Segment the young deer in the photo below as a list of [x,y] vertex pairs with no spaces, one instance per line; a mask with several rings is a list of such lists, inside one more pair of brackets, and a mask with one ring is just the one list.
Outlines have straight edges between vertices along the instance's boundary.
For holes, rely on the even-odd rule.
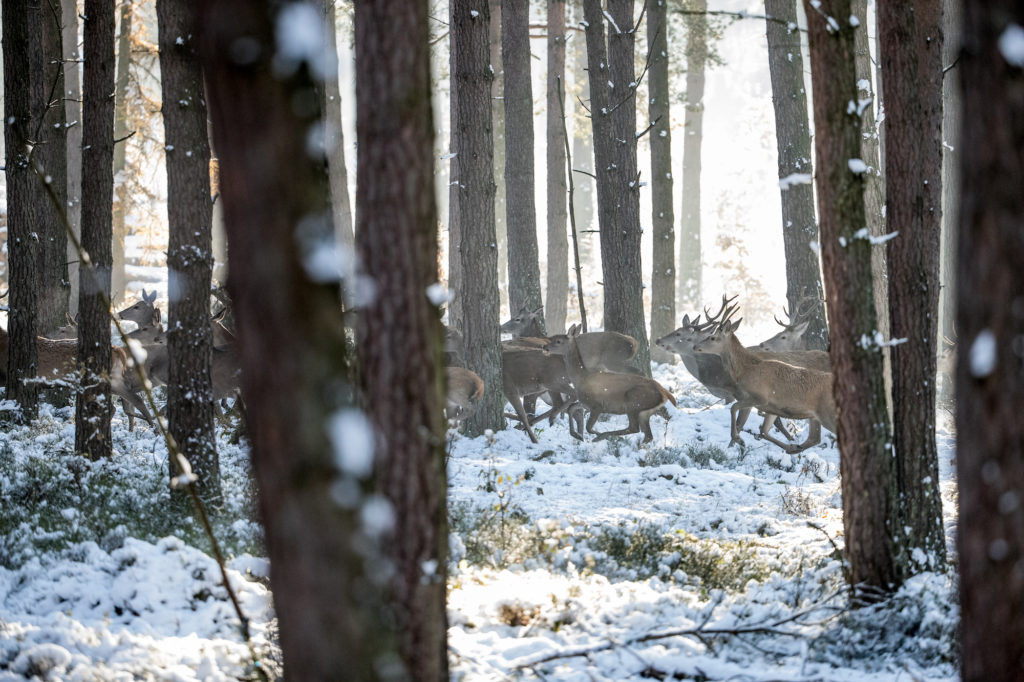
[[740,442],[737,423],[737,417],[740,410],[754,407],[767,413],[793,419],[809,419],[810,429],[806,442],[797,445],[784,443],[769,435],[770,425],[767,418],[760,431],[760,437],[770,441],[790,453],[796,453],[808,449],[819,442],[821,425],[834,433],[836,428],[836,408],[832,391],[832,374],[789,364],[771,359],[747,349],[739,342],[734,333],[740,322],[725,321],[714,333],[698,343],[694,350],[698,354],[714,354],[720,356],[726,369],[734,379],[741,393],[731,408],[731,444]]
[[[538,442],[531,424],[547,417],[553,424],[554,418],[574,402],[576,394],[562,358],[548,354],[542,350],[504,350],[502,354],[502,386],[504,396],[512,405],[532,442]],[[549,412],[531,419],[524,406],[524,397],[538,395],[546,391],[550,394],[552,407]],[[570,432],[574,437],[582,439],[575,427],[574,420],[570,418]]]
[[[585,364],[578,340],[580,336],[579,326],[573,325],[563,339],[553,339],[546,348],[550,354],[563,356],[566,370],[575,387],[578,400],[591,411],[586,424],[586,430],[597,435],[597,440],[616,435],[625,435],[643,431],[645,444],[653,439],[649,419],[667,400],[676,405],[674,397],[656,381],[637,374],[623,374],[589,370]],[[593,427],[602,414],[628,414],[629,427],[617,431],[597,432]]]

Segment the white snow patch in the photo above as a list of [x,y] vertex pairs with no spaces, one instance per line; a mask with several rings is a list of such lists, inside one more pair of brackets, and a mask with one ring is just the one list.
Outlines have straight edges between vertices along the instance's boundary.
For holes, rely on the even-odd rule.
[[812,174],[808,173],[794,173],[779,179],[779,185],[782,191],[789,190],[792,186],[812,183]]
[[860,158],[848,159],[848,166],[851,172],[858,175],[862,174],[868,171],[869,166]]
[[362,479],[367,477],[372,473],[374,456],[375,442],[374,430],[370,422],[361,411],[349,407],[337,411],[329,417],[325,426],[334,451],[334,462],[342,473]]
[[302,2],[286,4],[277,15],[275,30],[276,53],[274,59],[274,71],[282,76],[289,76],[295,73],[303,63],[307,64],[313,77],[322,82],[337,77],[338,63],[336,50],[330,49],[327,30],[334,27],[326,27],[320,12],[314,5]]
[[999,50],[1008,64],[1018,68],[1024,68],[1024,28],[1015,23],[1010,23],[1003,32],[1000,37],[998,43]]
[[969,356],[969,366],[971,375],[977,378],[983,378],[992,374],[995,370],[997,362],[997,347],[995,335],[990,329],[984,329],[978,335],[970,347]]

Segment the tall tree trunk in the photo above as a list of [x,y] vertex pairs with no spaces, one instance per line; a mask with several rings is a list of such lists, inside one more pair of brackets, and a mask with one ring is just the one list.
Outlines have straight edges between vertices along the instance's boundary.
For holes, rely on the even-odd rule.
[[808,17],[815,125],[815,144],[822,250],[832,342],[830,350],[837,407],[846,551],[851,587],[858,591],[863,587],[887,591],[897,585],[893,533],[898,529],[898,500],[895,495],[895,473],[882,376],[882,358],[873,336],[877,327],[871,276],[871,243],[867,238],[854,236],[864,225],[864,177],[848,164],[860,151],[860,121],[855,112],[849,112],[848,103],[856,98],[856,74],[854,70],[854,31],[863,29],[850,26],[850,0],[804,1]]
[[[648,5],[647,24],[647,41],[649,52],[649,96],[648,111],[652,127],[650,131],[651,160],[652,244],[651,338],[655,339],[670,333],[676,326],[675,289],[675,234],[671,148],[671,132],[667,0],[655,0]],[[675,355],[656,346],[651,349],[652,361],[675,363]]]
[[375,465],[379,490],[392,506],[395,524],[391,532],[393,573],[391,584],[401,656],[411,679],[427,682],[448,681],[445,554],[448,544],[441,351],[442,335],[437,310],[423,293],[437,278],[436,208],[433,187],[433,131],[428,36],[428,3],[421,0],[390,0],[356,6],[358,161],[358,250],[363,271],[377,283],[378,294],[372,304],[360,311],[359,345],[364,399],[376,431]]
[[506,182],[505,177],[506,155],[504,86],[504,72],[502,56],[502,0],[488,0],[491,20],[489,28],[489,41],[491,65],[494,76],[491,87],[491,102],[494,150],[493,171],[496,188],[495,201],[495,228],[498,253],[498,284],[500,292],[508,292],[508,237],[506,215]]
[[[885,165],[881,147],[882,129],[878,124],[875,107],[881,88],[881,70],[876,70],[870,54],[867,13],[867,0],[851,0],[852,13],[860,23],[861,30],[855,31],[855,58],[859,106],[863,107],[861,118],[862,143],[859,157],[867,164],[869,170],[864,174],[866,222],[870,235],[881,237],[886,231],[885,204]],[[886,244],[871,249],[873,288],[879,331],[886,340],[892,338],[888,302],[889,285],[886,260]],[[888,414],[892,417],[892,355],[889,347],[882,348]],[[877,74],[877,87],[872,87],[872,74]]]
[[[939,349],[948,350],[947,342],[956,340],[955,318],[956,314],[956,281],[957,241],[960,185],[960,149],[962,104],[961,99],[961,68],[957,66],[945,73],[943,80],[943,99],[942,226],[940,252],[939,337],[936,344]],[[948,68],[956,63],[962,47],[963,0],[945,0],[943,12],[943,66]],[[945,374],[941,378],[939,400],[948,404],[954,396],[953,377]]]
[[57,199],[57,205],[44,197],[42,208],[44,219],[35,229],[40,239],[40,267],[36,274],[38,283],[38,316],[36,320],[36,331],[42,334],[67,323],[69,288],[67,260],[68,240],[61,211],[67,206],[67,126],[62,97],[65,92],[63,46],[59,13],[44,2],[41,14],[42,64],[41,100],[38,105],[42,115],[35,153]]
[[[461,331],[463,318],[462,307],[462,258],[461,254],[462,238],[460,222],[459,197],[461,193],[460,161],[456,152],[459,134],[456,125],[458,118],[458,84],[455,77],[457,67],[454,34],[449,29],[449,72],[450,76],[449,119],[450,132],[449,151],[448,250],[448,289],[452,293],[448,308],[448,325]],[[457,0],[449,0],[449,24],[453,25]]]
[[765,0],[766,27],[775,116],[782,212],[782,226],[786,261],[787,297],[790,312],[808,298],[813,299],[808,328],[804,335],[809,348],[825,350],[828,346],[828,330],[826,324],[819,257],[812,245],[820,242],[815,210],[812,180],[811,143],[803,60],[797,23],[796,0]]
[[534,158],[533,107],[529,36],[529,0],[502,0],[502,58],[504,74],[504,97],[507,147],[517,152],[505,155],[506,208],[506,224],[508,235],[508,292],[510,311],[514,312],[522,309],[535,310],[542,307],[538,254],[534,186]]
[[605,34],[605,17],[599,0],[584,0],[591,98],[591,109],[595,155],[604,293],[604,328],[633,336],[641,345],[635,361],[644,374],[650,376],[650,358],[644,314],[640,252],[641,233],[639,211],[639,174],[637,169],[633,13],[633,0],[617,0],[609,6],[607,48]]
[[548,0],[547,83],[546,151],[547,177],[547,270],[545,311],[545,324],[549,334],[564,334],[568,296],[568,262],[566,150],[563,135],[563,123],[559,102],[559,93],[564,92],[566,35],[565,24],[566,0]]
[[[82,167],[82,141],[80,55],[78,45],[78,13],[76,0],[62,0],[63,51],[65,62],[65,95],[64,100],[67,128],[66,151],[67,186],[67,218],[76,237],[80,240]],[[68,264],[69,298],[69,311],[78,311],[79,281],[79,255],[72,242],[68,240],[66,258]]]
[[[320,249],[337,248],[329,222],[297,237],[297,226],[311,215],[322,216],[328,211],[329,193],[325,156],[309,154],[305,137],[321,116],[309,67],[284,59],[272,68],[275,26],[285,22],[305,23],[322,15],[318,1],[280,6],[268,0],[216,0],[203,5],[201,48],[207,82],[215,145],[219,156],[224,213],[231,249],[228,287],[232,295],[243,371],[242,380],[256,476],[285,665],[291,680],[337,679],[340,670],[348,680],[376,680],[379,661],[397,657],[379,568],[385,560],[380,536],[360,520],[361,510],[380,510],[372,489],[372,430],[363,414],[353,408],[337,275],[306,267],[307,257]],[[315,106],[295,110],[295,97],[307,97]],[[240,58],[236,47],[242,40],[253,48]]]
[[458,203],[459,223],[462,229],[461,247],[459,252],[463,281],[473,283],[455,293],[461,298],[463,335],[466,353],[466,367],[477,373],[485,383],[485,393],[472,417],[463,424],[467,433],[473,436],[504,428],[499,314],[500,308],[497,278],[497,251],[495,247],[494,218],[493,143],[492,139],[490,94],[493,75],[489,63],[488,28],[490,19],[487,0],[454,0],[451,30],[454,89],[457,106],[452,125],[456,157],[459,161]]
[[84,34],[82,176],[82,246],[89,260],[81,264],[80,279],[78,358],[85,372],[83,387],[76,404],[76,450],[94,459],[110,456],[112,450],[110,422],[113,410],[108,377],[111,369],[109,304],[110,296],[113,183],[113,132],[114,102],[110,95],[114,89],[114,0],[86,0],[83,15]]
[[957,371],[957,467],[960,520],[957,534],[960,574],[962,679],[969,682],[1007,682],[1020,679],[1024,654],[1024,583],[1020,569],[1024,558],[1024,505],[1020,504],[1024,481],[1024,379],[1021,346],[1024,330],[1021,295],[1024,290],[1024,243],[1020,231],[1024,220],[1024,155],[1024,82],[1019,51],[1013,54],[1008,36],[1024,27],[1024,6],[1012,0],[982,0],[964,3],[963,47],[960,58],[963,109],[961,139],[953,144],[961,150],[961,200],[957,281],[958,366]]
[[[326,79],[323,90],[325,99],[323,106],[328,137],[327,141],[331,204],[334,228],[341,244],[354,249],[353,219],[351,203],[348,187],[348,176],[345,157],[345,143],[342,112],[342,95],[337,72],[334,76]],[[328,39],[328,48],[337,60],[338,51],[336,27],[336,4],[339,0],[323,0],[324,21]]]
[[37,365],[36,337],[38,298],[36,277],[39,269],[40,246],[33,234],[43,220],[46,198],[33,166],[31,141],[35,136],[38,124],[36,104],[42,101],[42,54],[40,42],[32,37],[39,35],[40,7],[26,0],[5,0],[2,9],[4,88],[5,175],[6,179],[9,283],[9,308],[7,338],[7,398],[19,404],[22,420],[29,421],[37,417],[38,385],[25,380],[35,378]]
[[[576,97],[566,96],[567,117],[571,106],[570,128],[572,132],[572,152],[575,194],[573,207],[576,217],[581,264],[585,277],[587,272],[595,272],[599,264],[599,248],[594,248],[598,241],[595,236],[598,232],[595,223],[596,185],[594,170],[594,155],[591,126],[588,122],[589,114],[579,102],[590,102],[586,41],[582,34],[574,31],[568,42],[574,56],[572,75]],[[572,26],[580,26],[583,19],[582,4],[574,2],[572,7],[573,17]],[[595,303],[604,299],[600,287],[596,286],[584,293],[600,297]]]
[[[213,422],[213,392],[211,374],[212,339],[209,304],[213,263],[212,244],[212,208],[209,171],[211,153],[207,133],[207,106],[197,40],[199,29],[197,11],[188,0],[156,0],[166,158],[169,240],[167,257],[169,304],[169,315],[167,339],[169,362],[167,413],[170,431],[198,477],[197,484],[201,497],[216,502],[221,496],[220,474]],[[170,477],[177,475],[177,462],[170,461]]]
[[129,184],[124,176],[126,172],[126,150],[128,142],[128,94],[132,40],[133,0],[121,0],[117,46],[117,66],[114,97],[114,138],[113,173],[117,181],[113,211],[113,240],[112,249],[113,267],[111,277],[112,303],[117,304],[124,300],[126,283],[125,242],[127,233],[125,220],[130,196]]
[[702,306],[701,207],[701,158],[705,78],[707,55],[707,17],[702,13],[707,11],[707,0],[694,0],[693,9],[698,13],[688,16],[686,46],[686,99],[683,134],[684,138],[682,193],[681,209],[682,215],[679,243],[679,265],[677,270],[678,304],[691,309],[698,309]]
[[942,137],[942,0],[916,0],[912,3],[880,3],[878,16],[889,147],[886,163],[886,216],[889,233],[899,233],[888,245],[889,303],[893,337],[906,341],[893,346],[893,438],[902,515],[901,532],[898,537],[902,575],[906,579],[924,570],[942,570],[945,563],[945,534],[943,529],[935,423],[936,336],[938,315]]

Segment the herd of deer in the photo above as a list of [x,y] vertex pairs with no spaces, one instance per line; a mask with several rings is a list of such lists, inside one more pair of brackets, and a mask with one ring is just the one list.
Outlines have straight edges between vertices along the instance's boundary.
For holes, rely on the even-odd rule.
[[[116,313],[121,320],[134,322],[138,328],[128,334],[130,353],[123,347],[111,345],[111,367],[110,380],[112,393],[120,397],[129,422],[129,430],[133,429],[136,413],[152,425],[152,418],[141,395],[143,388],[142,381],[134,366],[134,358],[139,358],[152,385],[162,385],[168,382],[170,365],[165,331],[163,327],[161,311],[155,304],[157,293],[144,291],[142,300]],[[68,384],[78,370],[77,355],[77,329],[72,322],[45,336],[37,337],[37,377],[44,383],[57,385]],[[240,367],[232,333],[223,325],[223,314],[211,319],[214,346],[211,368],[214,404],[238,391]],[[6,329],[0,328],[0,374],[6,384],[6,375],[9,337]]]
[[[820,442],[822,426],[835,433],[836,409],[833,398],[831,366],[827,352],[806,349],[804,335],[809,324],[798,308],[790,318],[780,333],[755,347],[745,347],[734,334],[741,321],[732,319],[739,307],[724,295],[720,310],[712,316],[705,308],[705,319],[684,317],[680,328],[654,342],[660,347],[679,356],[687,370],[716,397],[731,403],[731,444],[740,443],[739,432],[753,408],[765,415],[758,435],[793,454],[807,449]],[[616,332],[581,333],[576,325],[566,334],[546,337],[540,328],[540,310],[522,310],[500,328],[513,338],[502,343],[502,390],[518,418],[533,443],[538,441],[531,425],[547,417],[552,424],[560,412],[568,412],[570,434],[582,440],[582,411],[589,411],[585,430],[599,438],[643,432],[645,444],[653,439],[649,419],[668,401],[676,404],[672,395],[656,381],[644,376],[630,364],[639,349],[636,339]],[[478,375],[461,366],[461,336],[449,328],[446,343],[449,418],[463,419],[471,415],[485,388]],[[789,442],[793,439],[778,418],[809,420],[809,433],[804,443],[783,442],[769,433],[774,425]],[[599,432],[593,428],[602,414],[628,415],[628,426],[622,430]],[[538,416],[532,416],[535,400],[546,393],[550,411]]]

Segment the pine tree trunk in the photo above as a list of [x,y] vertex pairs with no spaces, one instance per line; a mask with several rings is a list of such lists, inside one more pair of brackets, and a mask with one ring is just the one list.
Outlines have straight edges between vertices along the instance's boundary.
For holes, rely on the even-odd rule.
[[358,129],[358,251],[363,269],[377,283],[378,293],[373,303],[360,311],[359,344],[364,400],[378,436],[375,460],[378,488],[394,510],[392,562],[395,569],[391,582],[401,655],[410,678],[426,682],[446,682],[449,678],[447,662],[446,581],[447,519],[441,351],[442,333],[437,310],[423,294],[437,279],[436,209],[433,188],[433,141],[428,38],[428,4],[419,0],[390,0],[356,5],[356,25]]
[[489,28],[489,41],[491,65],[494,75],[491,87],[491,101],[494,149],[494,179],[496,187],[495,202],[495,228],[498,253],[498,280],[499,292],[507,292],[509,283],[508,270],[508,237],[506,215],[506,182],[505,177],[506,155],[504,86],[504,72],[502,56],[502,37],[501,0],[488,0],[491,20]]
[[850,169],[849,160],[857,157],[860,149],[860,120],[847,104],[856,98],[856,76],[853,59],[855,30],[847,19],[851,16],[849,0],[835,0],[815,6],[806,0],[812,73],[818,194],[822,251],[832,343],[830,348],[837,408],[848,579],[853,590],[872,589],[861,595],[868,599],[876,595],[873,590],[887,591],[898,585],[892,533],[898,528],[898,501],[895,495],[895,476],[882,376],[882,357],[872,335],[877,327],[871,276],[871,245],[868,239],[854,236],[864,225],[864,177]]
[[76,405],[76,450],[94,459],[109,457],[112,451],[110,424],[113,408],[108,377],[111,369],[109,304],[112,255],[113,150],[114,88],[114,0],[86,0],[83,15],[84,34],[82,176],[82,246],[90,259],[80,267],[80,280],[78,357],[85,373],[82,390]]
[[465,432],[474,437],[489,429],[496,431],[504,428],[504,401],[501,388],[500,306],[497,279],[497,251],[495,247],[494,212],[493,149],[490,98],[492,75],[489,63],[488,27],[490,18],[487,0],[453,0],[452,37],[452,55],[457,107],[452,125],[456,157],[459,161],[458,218],[462,231],[459,255],[463,281],[468,284],[456,293],[461,299],[463,337],[465,341],[466,367],[477,373],[485,383],[485,393],[472,417],[464,422]]
[[[462,258],[461,254],[462,238],[460,223],[459,198],[461,191],[460,161],[456,152],[459,134],[457,129],[459,85],[455,76],[457,65],[453,32],[449,29],[449,63],[450,85],[449,112],[450,137],[449,141],[448,236],[448,287],[451,297],[448,307],[448,326],[461,330],[463,317],[462,308]],[[457,0],[449,0],[449,23],[453,25]]]
[[[324,215],[330,202],[325,156],[310,157],[305,135],[320,117],[319,106],[295,111],[295,97],[315,92],[306,67],[279,78],[272,68],[276,3],[247,0],[220,0],[203,4],[201,45],[215,142],[219,157],[225,221],[231,246],[228,287],[233,299],[253,460],[271,570],[271,581],[288,679],[303,680],[337,679],[341,670],[347,680],[376,680],[379,661],[398,657],[377,569],[385,559],[377,537],[360,520],[360,508],[372,500],[371,452],[358,444],[373,436],[364,416],[353,407],[337,276],[319,270],[307,271],[305,261],[317,248],[335,248],[334,233],[328,221],[303,234],[304,244],[298,248],[296,227],[309,215]],[[254,48],[243,61],[231,47],[243,39]],[[319,13],[319,2],[304,5],[312,13]],[[260,142],[261,154],[250,154],[255,140]]]
[[[648,5],[647,22],[647,41],[649,52],[649,95],[648,112],[652,127],[650,131],[651,163],[652,249],[651,338],[655,339],[670,333],[676,326],[675,290],[676,286],[675,267],[675,234],[671,148],[671,132],[667,0],[655,0]],[[652,361],[675,363],[675,355],[655,346],[650,349]]]
[[810,129],[799,32],[788,27],[797,25],[796,0],[765,0],[766,27],[775,116],[782,212],[782,226],[786,260],[787,294],[789,309],[795,316],[797,307],[809,298],[812,302],[808,328],[804,335],[809,348],[823,350],[828,347],[828,330],[826,326],[821,273],[818,254],[811,246],[820,242],[815,210],[812,174]]
[[505,156],[506,210],[506,225],[508,236],[508,292],[510,311],[514,312],[522,309],[535,310],[542,307],[538,254],[534,178],[534,158],[533,105],[530,60],[529,29],[529,0],[502,0],[502,59],[504,75],[504,96],[507,148],[516,152]]
[[633,0],[615,0],[609,7],[607,48],[605,34],[605,17],[598,0],[584,0],[590,81],[591,103],[601,243],[602,272],[604,289],[604,329],[633,336],[639,343],[640,349],[634,362],[645,375],[650,375],[650,358],[644,315],[640,253],[639,178],[636,153],[636,133],[633,13]]
[[[198,53],[198,15],[188,0],[156,0],[168,193],[167,197],[169,238],[167,259],[169,300],[167,341],[169,362],[167,413],[170,431],[198,477],[197,485],[202,498],[215,502],[221,498],[220,473],[214,431],[211,368],[212,339],[209,306],[213,261],[212,248],[212,208],[209,177],[210,149],[207,133],[207,110],[202,69]],[[177,462],[170,461],[168,466],[172,478],[178,474]]]
[[[66,153],[67,185],[67,217],[76,238],[80,239],[81,211],[82,161],[81,93],[80,56],[78,45],[78,13],[76,0],[62,0],[63,50],[65,58],[65,69],[64,74],[66,95],[64,99],[67,126]],[[67,276],[69,283],[69,311],[74,314],[78,309],[79,287],[79,255],[72,242],[68,240],[66,255],[68,266]]]
[[[353,219],[351,203],[348,187],[348,175],[345,157],[345,141],[342,114],[342,96],[338,74],[325,80],[323,109],[325,113],[325,123],[329,136],[327,141],[329,174],[331,193],[331,204],[334,227],[340,243],[354,249]],[[325,28],[328,34],[328,47],[336,56],[338,52],[336,29],[336,0],[323,0],[323,7]]]
[[893,337],[907,340],[893,347],[893,438],[905,536],[900,534],[900,563],[905,579],[925,570],[941,571],[945,564],[945,534],[943,528],[935,424],[936,333],[938,315],[942,137],[942,0],[916,0],[912,3],[884,3],[879,6],[878,21],[886,107],[886,127],[890,144],[886,162],[886,216],[889,233],[900,233],[888,243],[889,303]]
[[37,144],[35,153],[57,199],[57,206],[45,196],[41,208],[44,218],[36,229],[40,239],[40,268],[36,274],[38,291],[38,315],[36,321],[36,332],[43,334],[67,323],[69,287],[67,261],[68,240],[61,211],[67,208],[67,131],[64,105],[59,101],[65,90],[63,54],[63,39],[61,34],[60,17],[47,7],[41,12],[42,64],[41,101],[37,104],[42,114],[42,126],[37,129],[43,137]]
[[957,379],[957,469],[960,514],[957,535],[960,576],[962,679],[968,682],[1008,682],[1021,679],[1024,651],[1024,583],[1020,575],[1024,559],[1024,506],[1020,503],[1024,482],[1024,374],[1021,370],[1021,340],[1024,336],[1021,296],[1024,291],[1024,241],[1020,238],[1024,216],[1024,156],[1024,84],[1020,67],[1009,64],[1000,43],[1010,26],[1024,26],[1024,6],[1013,0],[982,0],[964,3],[963,45],[960,58],[963,111],[962,138],[950,142],[961,151],[961,203],[958,254],[957,329],[959,333]]
[[[867,13],[867,0],[852,0],[851,7],[862,29],[855,34],[855,60],[857,76],[858,101],[865,103],[861,118],[862,143],[860,157],[868,166],[869,170],[864,174],[866,223],[870,234],[877,237],[883,235],[886,229],[885,206],[885,166],[881,143],[883,126],[879,127],[876,118],[876,105],[881,88],[881,70],[876,71],[870,55]],[[879,333],[887,340],[892,338],[888,298],[889,286],[886,259],[886,244],[871,249],[873,286]],[[887,400],[887,409],[892,419],[892,355],[889,346],[882,349],[884,361],[884,376]],[[872,74],[878,75],[876,87],[872,88]]]
[[545,310],[546,331],[550,334],[565,333],[568,295],[569,261],[567,214],[567,198],[566,155],[559,92],[564,92],[565,74],[565,17],[566,5],[565,0],[548,0],[547,81],[546,153],[547,175],[547,272]]
[[[679,265],[677,270],[678,304],[689,309],[699,309],[703,306],[702,279],[701,214],[701,170],[703,106],[707,52],[707,20],[705,15],[699,13],[688,16],[686,51],[686,102],[683,133],[684,142],[680,237],[679,242]],[[694,12],[707,12],[707,0],[694,0]]]
[[24,380],[36,377],[37,363],[36,337],[38,297],[36,277],[39,269],[40,247],[33,234],[43,219],[44,202],[49,202],[42,191],[42,185],[32,166],[30,141],[34,138],[38,120],[34,118],[33,104],[42,100],[42,63],[41,44],[30,37],[38,34],[40,12],[37,4],[33,9],[27,0],[4,3],[2,14],[4,89],[5,177],[6,183],[9,296],[8,330],[0,340],[6,341],[6,398],[19,404],[22,420],[26,422],[36,418],[38,406],[38,385]]
[[[128,92],[130,67],[132,59],[131,55],[133,8],[133,0],[120,0],[119,29],[117,41],[117,65],[114,98],[114,139],[113,172],[117,181],[113,211],[113,239],[112,248],[113,268],[111,276],[112,303],[116,305],[124,301],[126,284],[125,241],[127,233],[125,221],[130,195],[130,190],[125,178],[127,138],[129,133],[128,116]],[[165,145],[173,144],[165,140]]]
[[[594,171],[594,152],[592,142],[592,128],[588,120],[589,114],[579,102],[590,103],[586,41],[584,35],[574,31],[568,44],[574,54],[572,76],[575,96],[566,95],[567,123],[572,133],[572,152],[574,179],[574,210],[576,218],[581,265],[586,289],[584,293],[594,297],[592,305],[603,305],[603,293],[599,285],[589,286],[596,278],[590,273],[596,273],[599,266],[598,230],[595,224],[596,182]],[[580,26],[583,18],[582,6],[574,2],[572,6],[573,26]]]

